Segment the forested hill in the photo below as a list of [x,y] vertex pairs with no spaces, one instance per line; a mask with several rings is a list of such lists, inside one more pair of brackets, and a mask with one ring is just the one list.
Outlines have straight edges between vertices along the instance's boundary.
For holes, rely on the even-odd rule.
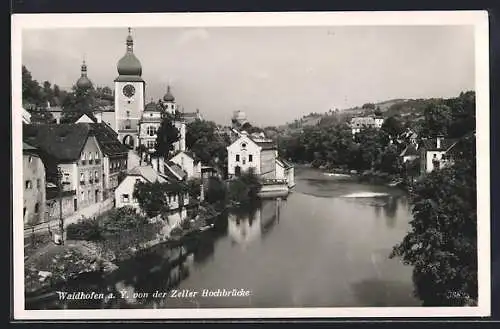
[[423,119],[424,109],[431,104],[438,102],[443,99],[428,98],[430,99],[393,99],[376,103],[367,103],[356,107],[345,109],[332,109],[323,113],[319,113],[313,112],[280,127],[283,130],[295,130],[310,126],[336,124],[349,121],[352,117],[372,115],[378,112],[386,118],[393,116],[399,116],[405,121],[417,121]]

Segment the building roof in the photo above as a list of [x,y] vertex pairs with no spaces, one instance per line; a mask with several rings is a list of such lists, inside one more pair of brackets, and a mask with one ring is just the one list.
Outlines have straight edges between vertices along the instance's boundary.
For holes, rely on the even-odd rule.
[[78,160],[89,135],[90,129],[89,125],[85,123],[74,123],[72,124],[27,124],[23,125],[23,140],[28,143],[40,149],[45,153],[50,154],[57,162],[72,162]]
[[291,168],[294,166],[289,162],[287,161],[282,158],[277,158],[276,161],[280,162],[285,169]]
[[429,139],[422,141],[422,148],[426,150],[427,151],[448,151],[455,144],[456,144],[457,140],[453,139],[448,139],[442,138],[440,143],[440,147],[438,149],[437,144],[437,139]]
[[163,183],[167,182],[167,180],[150,166],[137,166],[129,170],[127,173],[130,176],[140,176],[147,180],[147,181],[151,183],[157,181],[161,183]]
[[252,138],[250,138],[251,140],[264,150],[268,150],[277,149],[277,145],[272,141],[263,141],[255,140]]
[[24,142],[23,143],[23,151],[36,151],[37,149],[37,148]]
[[121,74],[113,81],[118,82],[141,82],[145,83],[145,81],[139,76],[127,75],[123,75]]
[[104,123],[94,123],[90,124],[91,132],[96,138],[101,149],[104,154],[108,156],[121,155],[128,154],[128,148],[118,140],[118,134],[110,127]]
[[153,101],[152,101],[145,105],[144,112],[160,112],[160,109],[158,108],[158,104]]
[[176,179],[180,180],[184,179],[187,175],[187,173],[177,164],[172,161],[168,161],[165,165],[165,174],[170,176],[172,176],[168,174],[173,174],[173,175]]
[[400,155],[401,157],[408,156],[418,156],[419,154],[414,144],[410,144],[402,151]]
[[[85,117],[85,116],[89,118],[92,122],[96,123],[98,121],[92,113],[84,113],[76,120],[74,121],[77,122]],[[81,121],[81,123],[87,123],[89,122]]]

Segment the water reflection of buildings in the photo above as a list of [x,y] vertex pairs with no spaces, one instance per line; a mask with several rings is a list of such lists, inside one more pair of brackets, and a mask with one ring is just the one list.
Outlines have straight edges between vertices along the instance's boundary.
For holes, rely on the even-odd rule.
[[264,200],[256,207],[241,209],[228,215],[228,226],[227,230],[232,242],[245,246],[256,240],[261,239],[265,234],[269,232],[274,225],[279,221],[279,214],[282,200]]

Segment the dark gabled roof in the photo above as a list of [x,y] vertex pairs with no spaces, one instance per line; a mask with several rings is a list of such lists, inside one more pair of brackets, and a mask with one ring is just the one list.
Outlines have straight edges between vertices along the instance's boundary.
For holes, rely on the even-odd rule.
[[440,144],[440,148],[437,148],[437,140],[435,139],[429,139],[422,141],[422,148],[426,150],[427,151],[446,151],[452,147],[457,141],[458,140],[450,139],[446,139],[442,138]]
[[117,139],[118,135],[111,127],[104,123],[94,123],[89,125],[92,133],[96,138],[103,154],[110,156],[128,154],[128,148]]
[[268,150],[277,149],[277,147],[275,143],[273,142],[268,142],[254,141],[258,146],[262,148],[262,150]]
[[418,156],[419,154],[414,144],[410,144],[402,151],[400,155],[401,157],[408,156]]
[[175,173],[178,177],[173,176],[177,179],[180,179],[178,178],[179,176],[181,180],[182,179],[187,175],[185,171],[178,165],[175,163],[169,160],[165,166],[165,173],[167,176],[169,171]]
[[89,135],[90,129],[89,125],[85,123],[71,124],[27,124],[23,125],[23,141],[28,143],[40,149],[40,150],[54,158],[58,162],[72,162],[78,160]]

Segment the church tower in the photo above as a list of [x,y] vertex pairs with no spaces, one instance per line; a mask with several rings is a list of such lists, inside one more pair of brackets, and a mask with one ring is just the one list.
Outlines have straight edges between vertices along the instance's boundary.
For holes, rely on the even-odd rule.
[[175,101],[175,98],[171,92],[171,88],[169,84],[167,87],[167,91],[162,100],[162,106],[163,108],[167,113],[174,114],[177,109],[177,105]]
[[142,65],[133,52],[133,39],[131,34],[131,30],[129,27],[126,42],[126,54],[119,60],[117,65],[118,77],[114,80],[115,84],[115,129],[118,134],[118,138],[124,143],[134,148],[138,146],[139,123],[144,109],[144,104],[145,82],[142,78]]

